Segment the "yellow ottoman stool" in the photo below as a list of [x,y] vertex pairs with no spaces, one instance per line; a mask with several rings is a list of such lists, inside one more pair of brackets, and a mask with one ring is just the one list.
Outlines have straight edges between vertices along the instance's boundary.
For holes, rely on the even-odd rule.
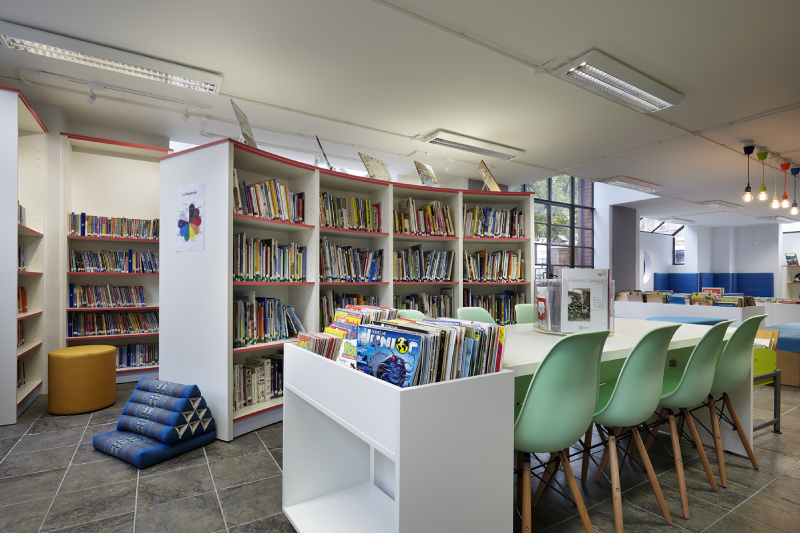
[[48,409],[51,414],[64,415],[85,413],[108,407],[116,402],[116,354],[115,347],[102,345],[66,347],[48,353]]

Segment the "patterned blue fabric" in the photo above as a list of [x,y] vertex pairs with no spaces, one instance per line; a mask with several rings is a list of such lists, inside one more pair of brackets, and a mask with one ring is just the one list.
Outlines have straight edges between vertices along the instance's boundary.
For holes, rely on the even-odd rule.
[[175,426],[195,421],[204,416],[207,409],[204,408],[199,411],[191,409],[181,412],[172,411],[139,403],[128,401],[123,409],[122,414],[154,421],[169,426]]
[[216,439],[216,433],[213,429],[204,433],[170,444],[166,444],[148,436],[122,431],[113,431],[97,435],[93,439],[93,445],[95,449],[126,461],[139,468],[145,468],[211,443]]
[[138,381],[136,388],[138,390],[180,398],[194,398],[202,396],[199,389],[196,385],[186,385],[144,377]]
[[171,443],[186,439],[203,433],[207,431],[215,431],[215,423],[208,410],[208,417],[193,422],[181,424],[176,426],[169,426],[150,420],[126,415],[122,415],[118,421],[117,430],[133,432],[154,438],[164,443]]
[[155,393],[146,392],[141,390],[134,390],[129,400],[130,402],[142,404],[153,407],[157,407],[169,411],[182,412],[192,410],[199,410],[207,407],[205,401],[202,397],[192,398],[178,398]]

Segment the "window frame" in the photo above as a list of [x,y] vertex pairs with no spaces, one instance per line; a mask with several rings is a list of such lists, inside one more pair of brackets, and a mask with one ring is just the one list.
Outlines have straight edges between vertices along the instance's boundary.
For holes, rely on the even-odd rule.
[[676,243],[677,235],[684,229],[682,227],[672,235],[673,246],[672,255],[672,264],[675,266],[680,266],[685,265],[685,243],[684,246],[684,258],[683,262],[678,263],[676,260]]

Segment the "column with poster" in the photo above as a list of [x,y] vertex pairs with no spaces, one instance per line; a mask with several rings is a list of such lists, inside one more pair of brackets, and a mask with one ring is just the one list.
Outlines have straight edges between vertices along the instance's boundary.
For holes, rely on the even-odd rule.
[[203,219],[205,215],[204,208],[204,183],[199,183],[176,188],[177,204],[177,214],[175,250],[179,252],[184,251],[202,251],[204,247],[205,224]]

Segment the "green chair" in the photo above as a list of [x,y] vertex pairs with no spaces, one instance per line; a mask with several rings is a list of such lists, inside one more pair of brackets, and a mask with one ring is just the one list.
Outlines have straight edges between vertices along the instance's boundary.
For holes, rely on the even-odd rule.
[[457,311],[457,317],[461,320],[467,320],[488,323],[495,323],[495,320],[488,311],[480,307],[460,307]]
[[[707,401],[720,478],[720,483],[723,487],[727,487],[727,480],[717,412],[716,402],[723,401],[729,411],[731,419],[746,452],[755,470],[759,470],[758,463],[732,403],[726,391],[734,391],[748,381],[752,364],[755,338],[761,323],[768,315],[757,315],[743,321],[736,329],[729,340],[722,354],[718,357],[712,386]],[[719,395],[715,401],[714,391]],[[722,417],[722,409],[718,414]]]
[[516,323],[521,324],[533,323],[538,321],[538,318],[536,310],[536,306],[533,304],[516,304],[515,309]]
[[[662,408],[654,430],[667,420],[670,429],[672,448],[683,517],[689,520],[690,516],[680,445],[680,438],[682,431],[678,431],[676,420],[676,412],[683,415],[684,422],[688,425],[692,439],[713,491],[719,490],[688,408],[705,403],[711,391],[715,373],[717,360],[725,333],[732,321],[724,321],[710,327],[693,350],[684,368],[665,368],[660,404]],[[644,449],[649,450],[655,439],[655,433],[651,433]]]
[[401,318],[412,319],[424,319],[429,318],[425,314],[417,310],[403,309],[398,311],[397,316]]
[[609,331],[598,331],[572,334],[559,340],[550,350],[538,367],[530,382],[523,402],[515,407],[514,445],[517,455],[518,491],[517,496],[522,518],[523,531],[531,531],[531,454],[550,453],[550,455],[532,504],[535,509],[559,462],[563,469],[582,522],[587,533],[594,532],[570,465],[567,449],[579,440],[592,420],[598,399],[600,358]]
[[[614,429],[614,433],[608,432],[608,445],[595,479],[599,480],[609,459],[611,464],[611,478],[616,530],[623,531],[622,505],[617,448],[618,435],[630,427],[633,441],[640,454],[651,485],[666,522],[671,525],[672,521],[656,476],[639,433],[638,426],[646,421],[658,407],[661,398],[660,394],[668,348],[674,334],[681,324],[674,324],[651,330],[640,339],[625,361],[617,380],[600,385],[598,403],[593,420],[601,436],[601,426]],[[585,483],[588,470],[592,433],[591,423],[585,437],[581,481]]]

